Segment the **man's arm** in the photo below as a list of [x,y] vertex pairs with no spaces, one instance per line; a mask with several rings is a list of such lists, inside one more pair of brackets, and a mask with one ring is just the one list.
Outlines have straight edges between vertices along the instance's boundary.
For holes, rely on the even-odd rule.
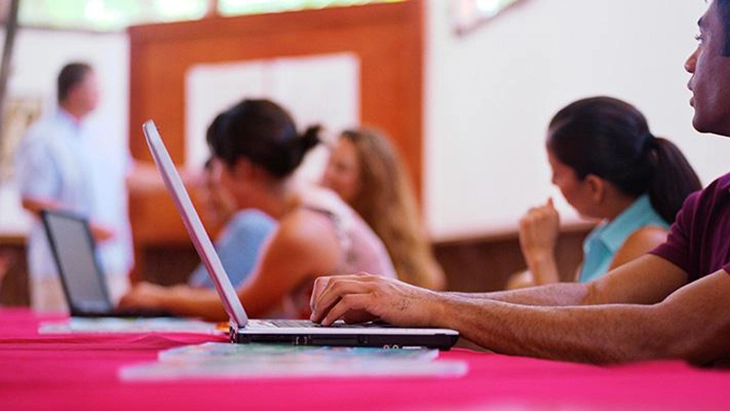
[[487,300],[480,301],[455,297],[435,299],[439,314],[433,318],[433,325],[457,329],[466,338],[497,352],[553,359],[597,363],[609,363],[666,358],[677,358],[703,364],[727,357],[730,351],[730,306],[727,302],[730,295],[730,275],[723,270],[678,290],[661,303],[650,305],[624,304],[599,305],[583,307],[540,307],[517,305]]
[[60,202],[54,199],[38,199],[34,198],[24,197],[22,200],[22,207],[29,212],[35,215],[39,215],[41,211],[45,209],[49,209],[54,210],[60,208]]
[[[726,303],[730,290],[730,279],[724,270],[678,291],[664,301],[662,294],[671,294],[687,276],[680,268],[656,256],[646,256],[617,270],[610,279],[597,282],[591,287],[601,297],[616,302],[602,305],[599,299],[593,301],[598,305],[557,307],[514,304],[489,298],[472,298],[446,293],[437,293],[411,286],[394,280],[362,275],[321,278],[317,280],[312,298],[313,311],[312,320],[327,325],[340,318],[353,322],[379,318],[392,324],[404,326],[436,326],[456,329],[466,338],[491,350],[516,355],[526,355],[555,359],[604,363],[656,358],[683,358],[697,362],[709,361],[717,358],[728,345],[730,334],[730,306]],[[643,287],[634,291],[621,283],[635,277]],[[647,283],[663,277],[665,284],[654,284],[655,291],[649,293]]]
[[618,303],[651,304],[661,301],[687,282],[687,274],[664,259],[651,255],[645,255],[613,270],[600,279],[587,283],[561,283],[519,290],[487,293],[448,293],[455,297],[478,299],[487,299],[515,304],[545,306],[562,306]]
[[[63,208],[60,202],[52,199],[39,199],[26,197],[22,199],[22,204],[23,208],[38,217],[39,217],[42,210],[55,210]],[[90,221],[90,227],[93,237],[98,241],[105,241],[114,238],[115,232],[110,228],[99,224],[93,221]]]
[[152,162],[137,161],[129,159],[130,166],[126,178],[127,189],[132,193],[144,193],[158,191],[164,189],[164,183],[156,167]]

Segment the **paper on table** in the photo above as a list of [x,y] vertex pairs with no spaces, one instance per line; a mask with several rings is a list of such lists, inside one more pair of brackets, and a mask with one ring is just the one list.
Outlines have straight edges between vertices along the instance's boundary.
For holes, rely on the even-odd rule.
[[113,317],[83,318],[73,317],[65,321],[42,322],[39,326],[39,334],[48,334],[89,333],[138,333],[161,332],[200,333],[207,334],[224,334],[215,324],[196,320],[176,318],[119,318]]
[[236,361],[246,363],[253,361],[274,362],[302,362],[306,361],[329,362],[348,362],[366,360],[377,360],[423,362],[430,362],[438,357],[440,351],[433,349],[386,349],[366,347],[295,346],[291,345],[259,344],[238,344],[211,342],[201,344],[179,347],[161,351],[158,355],[159,362],[170,363],[176,363],[227,362]]
[[460,361],[434,361],[438,356],[438,350],[414,349],[391,350],[378,348],[352,347],[308,347],[283,345],[206,343],[201,345],[174,348],[160,353],[158,362],[128,366],[121,369],[119,373],[121,379],[127,381],[151,381],[197,379],[268,378],[347,377],[456,377],[464,375],[468,369],[467,363]]

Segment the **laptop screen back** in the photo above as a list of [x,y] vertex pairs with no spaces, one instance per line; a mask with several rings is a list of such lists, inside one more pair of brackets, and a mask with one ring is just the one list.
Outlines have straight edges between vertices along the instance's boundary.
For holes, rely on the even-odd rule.
[[57,212],[45,211],[43,215],[44,226],[53,252],[56,265],[62,280],[72,314],[76,311],[87,312],[102,312],[111,310],[112,306],[107,295],[103,277],[96,259],[94,243],[86,220],[80,217]]
[[143,130],[149,147],[156,165],[162,176],[166,187],[181,217],[196,250],[207,270],[223,303],[225,309],[231,320],[236,326],[245,327],[248,320],[244,309],[229,278],[224,269],[209,237],[197,213],[156,127],[153,121],[149,120],[143,124]]

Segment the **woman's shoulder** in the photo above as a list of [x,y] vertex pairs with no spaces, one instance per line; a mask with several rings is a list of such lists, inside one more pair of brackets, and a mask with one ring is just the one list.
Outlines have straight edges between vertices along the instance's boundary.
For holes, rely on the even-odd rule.
[[628,236],[622,248],[629,246],[633,246],[645,244],[662,244],[666,239],[668,232],[667,228],[657,225],[646,225],[635,230]]
[[320,211],[340,216],[345,215],[350,215],[352,212],[351,208],[332,190],[320,186],[310,185],[301,190],[300,193],[301,204],[303,208],[316,211]]
[[333,228],[332,219],[333,213],[330,207],[327,207],[322,204],[312,205],[306,198],[302,197],[299,205],[280,218],[278,224],[277,236],[286,241],[312,245],[314,243],[332,238],[336,238],[337,234]]
[[655,225],[648,225],[639,228],[634,231],[628,236],[623,244],[616,253],[612,261],[611,268],[615,268],[651,251],[666,241],[668,233],[668,229]]

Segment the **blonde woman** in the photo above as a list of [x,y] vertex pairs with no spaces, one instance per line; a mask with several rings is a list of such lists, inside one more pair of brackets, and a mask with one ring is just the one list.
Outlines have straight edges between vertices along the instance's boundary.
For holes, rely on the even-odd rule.
[[438,290],[445,289],[445,278],[441,268],[435,259],[425,233],[421,229],[420,219],[411,184],[396,150],[382,134],[372,129],[363,128],[343,131],[334,145],[321,183],[334,191],[357,212],[381,239],[388,251],[400,280],[419,286]]

